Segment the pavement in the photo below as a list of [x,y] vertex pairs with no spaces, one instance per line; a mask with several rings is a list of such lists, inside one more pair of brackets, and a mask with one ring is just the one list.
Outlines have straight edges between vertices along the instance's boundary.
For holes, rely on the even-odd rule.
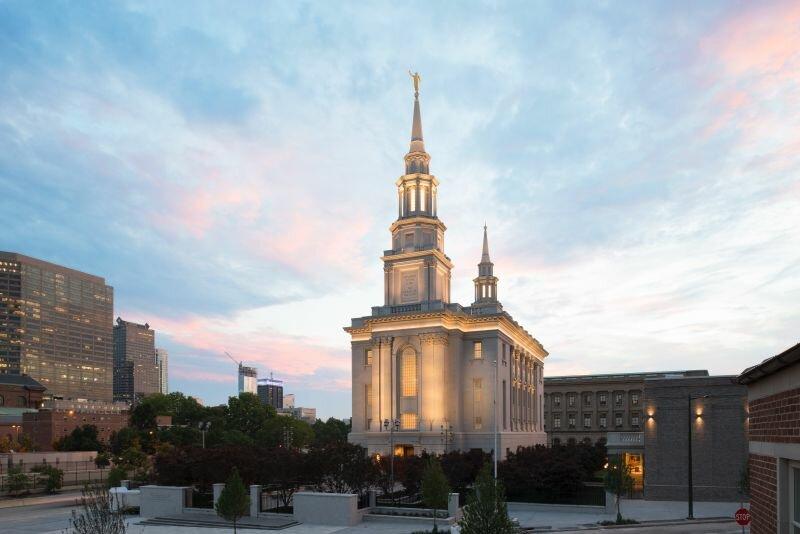
[[[552,529],[597,526],[598,522],[616,519],[616,514],[562,512],[530,511],[510,503],[508,507],[510,517],[518,519],[522,527],[543,529],[548,527]],[[655,521],[684,520],[687,515],[687,503],[683,501],[649,501],[638,499],[623,499],[620,506],[623,517],[641,521]],[[711,518],[732,519],[736,511],[741,507],[741,503],[709,502],[695,502],[694,507],[694,515],[696,519]]]
[[57,505],[71,505],[76,503],[81,497],[81,490],[75,491],[64,491],[53,495],[42,494],[26,497],[13,497],[0,499],[0,509],[42,505],[44,504]]
[[[643,532],[650,534],[740,534],[743,530],[730,519],[741,503],[695,503],[695,518],[722,518],[717,520],[706,519],[695,522],[682,521],[686,514],[686,502],[633,500],[621,502],[623,516],[641,520],[661,520],[658,524],[643,524],[624,527],[598,527],[597,522],[606,519],[614,519],[603,514],[515,511],[513,505],[508,508],[511,516],[520,519],[521,526],[529,528],[533,532],[585,532],[589,530],[616,530],[620,534]],[[69,519],[78,493],[29,498],[24,501],[51,498],[48,502],[35,504],[30,502],[12,507],[0,507],[0,531],[16,534],[61,534],[69,525]],[[416,530],[430,529],[429,523],[394,521],[390,522],[369,521],[353,527],[343,527],[301,524],[278,531],[283,534],[407,534]],[[191,529],[173,526],[147,526],[138,524],[142,521],[139,517],[130,517],[128,534],[230,534],[231,528],[213,528]],[[248,530],[249,534],[273,532],[277,531]]]

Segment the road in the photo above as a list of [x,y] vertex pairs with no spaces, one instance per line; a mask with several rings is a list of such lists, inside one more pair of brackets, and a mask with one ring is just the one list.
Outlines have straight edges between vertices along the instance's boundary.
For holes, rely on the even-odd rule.
[[68,528],[73,503],[62,503],[60,504],[49,504],[0,509],[0,523],[2,532],[18,534],[41,534],[51,532],[60,532]]

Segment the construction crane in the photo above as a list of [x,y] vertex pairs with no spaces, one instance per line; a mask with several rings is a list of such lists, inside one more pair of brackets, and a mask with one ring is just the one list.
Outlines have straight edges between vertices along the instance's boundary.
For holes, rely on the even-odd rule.
[[228,359],[230,359],[240,367],[244,364],[243,363],[242,361],[238,361],[238,363],[235,359],[229,352],[225,351],[224,350],[224,354],[230,358]]
[[225,355],[238,366],[239,393],[245,392],[256,393],[257,389],[256,382],[257,376],[255,368],[247,367],[244,366],[243,361],[237,361],[229,352],[224,351]]

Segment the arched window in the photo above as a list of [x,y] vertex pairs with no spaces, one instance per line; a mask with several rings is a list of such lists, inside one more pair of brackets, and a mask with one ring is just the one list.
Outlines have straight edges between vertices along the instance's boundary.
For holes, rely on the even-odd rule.
[[401,378],[402,382],[401,387],[401,393],[403,397],[412,397],[417,395],[417,364],[415,350],[409,347],[404,349],[401,356]]

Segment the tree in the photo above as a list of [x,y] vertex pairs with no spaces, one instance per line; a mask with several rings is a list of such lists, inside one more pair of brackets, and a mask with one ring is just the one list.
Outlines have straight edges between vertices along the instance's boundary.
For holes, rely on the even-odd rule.
[[131,426],[144,431],[154,430],[157,428],[156,419],[158,413],[153,403],[149,402],[141,402],[131,411],[130,418],[130,422]]
[[7,475],[6,484],[10,493],[14,494],[18,494],[27,488],[29,481],[29,477],[23,471],[21,467],[13,467],[8,470]]
[[116,464],[127,472],[133,471],[135,480],[144,480],[147,478],[149,466],[149,460],[147,454],[137,447],[132,447],[123,452],[123,453],[118,459]]
[[234,467],[218,500],[215,506],[217,513],[225,519],[233,522],[233,526],[234,534],[237,532],[236,522],[248,512],[250,504],[250,498],[236,468]]
[[112,506],[112,498],[107,489],[97,486],[86,485],[83,489],[80,501],[81,511],[73,509],[70,521],[71,534],[126,534],[126,525],[122,510],[115,510]]
[[237,397],[230,397],[228,402],[227,411],[227,417],[225,421],[225,430],[237,430],[250,437],[254,438],[257,432],[262,429],[268,420],[274,417],[274,408],[263,405],[257,395],[250,393],[242,393]]
[[450,491],[450,487],[439,462],[436,457],[430,457],[423,474],[421,487],[422,491],[422,497],[425,505],[433,509],[433,532],[438,532],[437,522],[436,522],[438,510],[446,508],[448,504],[448,499]]
[[348,434],[350,430],[350,425],[341,420],[330,417],[327,421],[318,420],[310,427],[313,429],[314,437],[313,446],[320,447],[337,443],[346,443]]
[[62,487],[63,483],[63,476],[64,474],[62,470],[46,464],[40,464],[33,467],[30,471],[43,475],[45,477],[45,489],[47,492],[52,494]]
[[475,483],[473,491],[469,496],[460,525],[462,534],[482,534],[490,532],[494,534],[511,534],[516,530],[508,515],[502,482],[493,480],[490,469],[490,464],[486,463],[479,473]]
[[264,425],[256,434],[255,438],[257,443],[272,447],[307,448],[314,439],[314,432],[309,424],[304,421],[287,416],[275,416],[265,421]]
[[55,449],[62,451],[102,451],[105,447],[99,440],[97,427],[93,425],[84,425],[74,429],[69,435],[65,436],[56,442]]
[[125,427],[117,431],[111,433],[110,442],[111,451],[116,455],[121,455],[126,450],[133,447],[139,448],[141,447],[141,443],[138,429],[131,427]]
[[114,466],[109,472],[106,482],[107,487],[120,487],[122,480],[127,479],[128,475],[127,471],[124,467],[120,466]]
[[103,469],[110,465],[110,454],[103,452],[96,454],[94,462],[97,468]]
[[630,474],[632,469],[619,457],[610,458],[604,477],[605,488],[610,492],[615,495],[617,510],[617,523],[622,523],[623,521],[620,509],[620,501],[622,496],[632,490],[633,486],[633,479]]

